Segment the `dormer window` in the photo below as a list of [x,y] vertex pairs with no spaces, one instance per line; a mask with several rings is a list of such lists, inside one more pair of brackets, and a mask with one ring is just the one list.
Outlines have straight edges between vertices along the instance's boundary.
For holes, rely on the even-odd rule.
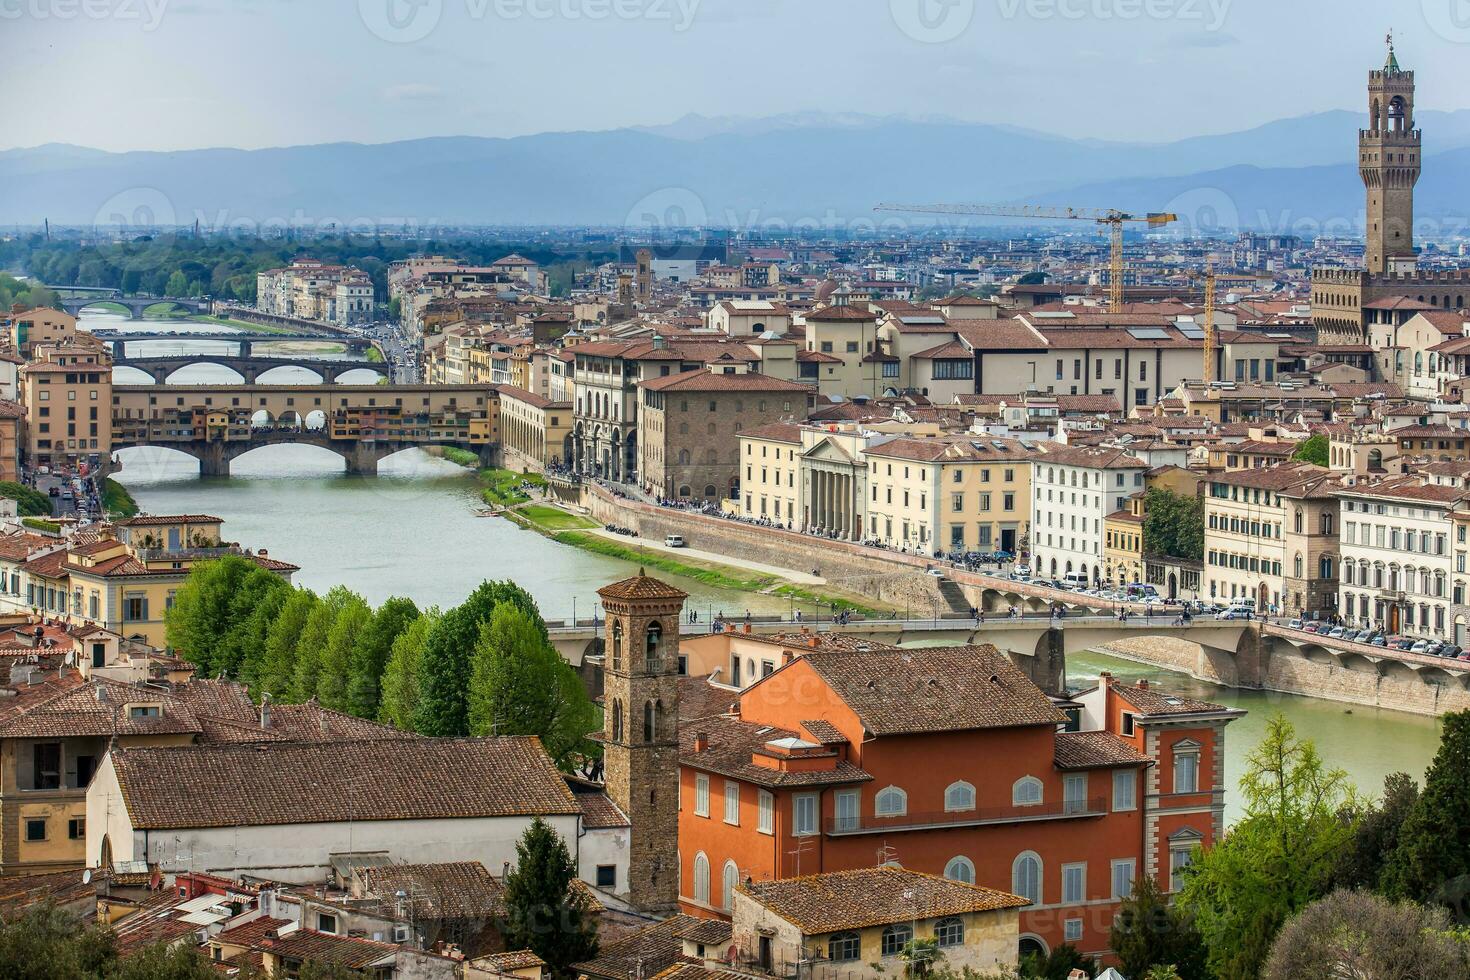
[[127,706],[128,717],[131,719],[137,719],[155,717],[161,716],[162,711],[161,705],[155,704],[133,704]]

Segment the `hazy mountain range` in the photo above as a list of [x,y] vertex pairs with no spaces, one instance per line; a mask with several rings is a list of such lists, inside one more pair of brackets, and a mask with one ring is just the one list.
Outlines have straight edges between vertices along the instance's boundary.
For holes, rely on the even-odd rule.
[[[1025,129],[933,117],[887,117],[809,112],[762,118],[688,116],[668,125],[593,132],[548,133],[514,138],[443,137],[378,144],[337,143],[253,150],[219,149],[115,153],[64,144],[0,151],[0,224],[110,224],[140,215],[162,223],[245,226],[294,221],[396,225],[697,223],[740,228],[869,219],[877,202],[1027,202],[1179,212],[1189,225],[1314,230],[1323,222],[1353,220],[1361,212],[1363,191],[1354,165],[1358,113],[1333,111],[1273,122],[1253,129],[1155,144],[1074,139]],[[1470,110],[1419,113],[1427,150],[1417,206],[1423,218],[1452,219],[1470,211]]]

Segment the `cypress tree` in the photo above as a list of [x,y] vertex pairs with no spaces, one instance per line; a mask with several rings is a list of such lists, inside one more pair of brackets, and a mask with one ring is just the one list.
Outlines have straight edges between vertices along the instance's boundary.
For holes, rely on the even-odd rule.
[[533,821],[517,844],[517,865],[505,879],[504,898],[507,918],[502,932],[508,950],[530,949],[543,959],[556,977],[571,976],[570,965],[596,956],[598,945],[596,928],[572,885],[578,875],[565,843],[553,829],[538,817]]

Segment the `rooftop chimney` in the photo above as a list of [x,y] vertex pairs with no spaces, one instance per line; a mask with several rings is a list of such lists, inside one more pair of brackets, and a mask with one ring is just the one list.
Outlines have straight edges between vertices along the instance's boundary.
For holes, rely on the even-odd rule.
[[262,730],[270,729],[270,703],[271,697],[268,692],[263,694],[259,714],[259,723]]

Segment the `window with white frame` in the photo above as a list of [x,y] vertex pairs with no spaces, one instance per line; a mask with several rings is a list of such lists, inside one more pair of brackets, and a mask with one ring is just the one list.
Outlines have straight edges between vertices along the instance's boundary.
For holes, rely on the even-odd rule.
[[696,775],[695,790],[695,814],[704,817],[709,817],[709,778],[707,774],[700,773]]
[[1041,904],[1042,861],[1036,853],[1028,851],[1017,856],[1013,863],[1011,892],[1024,898],[1032,905]]
[[860,793],[856,790],[843,790],[834,794],[834,827],[838,830],[856,830],[860,825]]
[[739,825],[739,794],[740,788],[739,783],[727,780],[724,785],[724,821],[728,824]]
[[973,863],[967,858],[963,856],[956,856],[947,863],[944,874],[945,878],[967,884],[975,884],[975,871]]
[[1062,904],[1066,905],[1079,904],[1085,901],[1086,881],[1086,863],[1081,863],[1062,865]]
[[956,781],[946,788],[944,798],[945,811],[964,811],[976,809],[976,793],[973,785],[964,781]]
[[1041,781],[1035,777],[1025,776],[1013,783],[1012,800],[1014,806],[1035,806],[1043,803],[1043,787]]
[[1193,793],[1198,791],[1199,743],[1187,739],[1173,745],[1173,792],[1177,794]]
[[761,789],[758,793],[758,832],[765,834],[772,834],[774,819],[774,796],[768,791]]
[[1088,778],[1086,773],[1072,773],[1064,776],[1063,786],[1064,792],[1064,812],[1070,814],[1086,812],[1087,806],[1087,794]]
[[810,792],[793,796],[793,836],[810,836],[818,833],[818,796]]
[[963,920],[958,917],[948,917],[938,921],[934,928],[934,936],[937,946],[943,948],[956,947],[964,944],[964,927]]
[[1083,920],[1079,918],[1072,918],[1064,920],[1064,940],[1069,943],[1074,943],[1082,940],[1083,928]]
[[738,868],[733,861],[727,861],[723,871],[722,882],[721,902],[720,907],[728,911],[733,909],[733,894],[737,884],[739,875]]
[[1113,771],[1113,797],[1112,810],[1117,811],[1128,811],[1135,810],[1137,806],[1136,798],[1137,776],[1137,771],[1133,769],[1121,769]]
[[1111,862],[1112,899],[1119,900],[1129,897],[1132,893],[1135,874],[1135,862],[1132,858],[1115,860]]
[[907,797],[905,791],[895,786],[889,786],[880,791],[875,798],[875,815],[882,817],[902,816],[907,812]]
[[710,868],[708,858],[701,852],[695,855],[693,869],[693,899],[702,904],[708,905],[710,892]]

